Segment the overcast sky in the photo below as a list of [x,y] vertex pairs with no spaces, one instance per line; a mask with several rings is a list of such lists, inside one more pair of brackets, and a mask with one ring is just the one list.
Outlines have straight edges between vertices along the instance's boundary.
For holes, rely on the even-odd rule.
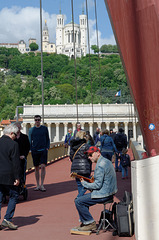
[[[20,40],[24,40],[28,47],[28,42],[29,38],[36,38],[39,45],[40,33],[40,0],[0,0],[0,43],[16,43]],[[62,12],[65,16],[65,24],[69,23],[72,19],[71,15],[72,11],[71,6],[71,0],[42,0],[43,18],[43,25],[47,19],[47,24],[49,29],[50,41],[51,42],[55,43],[56,35],[56,16],[59,12],[60,7]],[[116,44],[113,33],[110,23],[105,5],[104,0],[97,0],[97,19],[98,29],[99,45],[108,44]],[[90,40],[90,45],[97,44],[95,13],[94,0],[88,0],[88,16],[89,20]],[[74,18],[76,23],[79,24],[79,16],[82,12],[82,8],[86,6],[84,0],[74,0]]]

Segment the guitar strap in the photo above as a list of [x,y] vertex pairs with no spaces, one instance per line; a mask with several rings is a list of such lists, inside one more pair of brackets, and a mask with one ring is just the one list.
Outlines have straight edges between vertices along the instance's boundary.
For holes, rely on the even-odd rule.
[[80,149],[85,143],[83,143],[76,151],[73,157],[73,161],[77,153]]

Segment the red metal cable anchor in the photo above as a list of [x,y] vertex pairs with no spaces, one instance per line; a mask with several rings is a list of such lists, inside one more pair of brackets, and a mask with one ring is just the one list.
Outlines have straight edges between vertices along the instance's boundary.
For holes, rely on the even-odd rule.
[[143,152],[142,155],[142,159],[144,159],[148,158],[148,156],[146,152]]
[[151,155],[152,157],[157,155],[156,152],[156,150],[154,149],[151,150]]

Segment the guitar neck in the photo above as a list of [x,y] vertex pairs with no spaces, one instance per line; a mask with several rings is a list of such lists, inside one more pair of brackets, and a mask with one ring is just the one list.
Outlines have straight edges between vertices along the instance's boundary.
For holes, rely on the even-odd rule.
[[85,177],[81,175],[71,173],[73,174],[71,175],[77,178],[82,178],[86,181],[90,183],[94,182],[94,177],[90,178]]

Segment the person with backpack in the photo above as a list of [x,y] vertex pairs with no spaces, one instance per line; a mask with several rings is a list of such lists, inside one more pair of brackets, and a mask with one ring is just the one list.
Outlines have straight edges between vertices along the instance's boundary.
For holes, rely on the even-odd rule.
[[129,150],[124,148],[122,151],[120,158],[120,162],[122,171],[122,179],[128,178],[128,167],[130,167],[130,157],[127,153],[128,151]]
[[114,139],[114,142],[116,146],[117,150],[116,158],[115,163],[115,167],[116,173],[118,170],[121,171],[121,166],[119,165],[118,167],[118,160],[121,154],[123,149],[125,148],[126,150],[127,146],[127,137],[125,133],[124,135],[124,130],[121,128],[119,128],[119,132],[116,135]]
[[116,153],[117,151],[117,150],[113,140],[109,135],[109,131],[106,129],[105,131],[104,129],[102,136],[100,138],[101,146],[100,144],[101,155],[105,158],[110,159],[108,160],[112,161],[112,157],[115,151]]

